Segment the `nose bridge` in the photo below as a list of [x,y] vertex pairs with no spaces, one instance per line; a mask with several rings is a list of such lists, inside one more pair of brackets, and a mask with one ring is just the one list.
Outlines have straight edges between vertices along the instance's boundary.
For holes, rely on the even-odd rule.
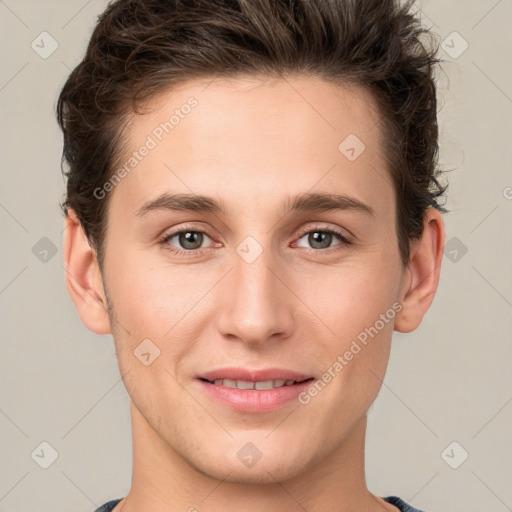
[[222,310],[220,325],[223,334],[254,343],[264,342],[270,337],[278,334],[283,335],[289,331],[291,319],[289,308],[290,304],[286,296],[286,286],[274,275],[276,263],[270,248],[259,245],[255,240],[250,237],[239,245],[233,256],[233,267],[227,287]]

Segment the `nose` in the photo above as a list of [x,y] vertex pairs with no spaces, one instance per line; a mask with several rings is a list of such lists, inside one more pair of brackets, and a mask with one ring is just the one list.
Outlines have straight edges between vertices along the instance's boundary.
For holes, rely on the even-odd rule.
[[277,259],[272,257],[270,249],[264,249],[258,258],[250,263],[237,253],[233,254],[233,267],[224,280],[219,299],[218,328],[224,337],[240,341],[253,346],[264,346],[269,341],[287,338],[291,335],[294,326],[293,311],[293,294],[286,285],[286,273],[282,265],[277,264]]

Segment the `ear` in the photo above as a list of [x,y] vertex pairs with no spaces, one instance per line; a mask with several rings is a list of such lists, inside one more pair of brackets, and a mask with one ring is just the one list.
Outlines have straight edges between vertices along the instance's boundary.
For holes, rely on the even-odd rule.
[[63,253],[66,276],[66,287],[71,298],[84,325],[91,331],[97,334],[110,334],[111,330],[107,310],[107,305],[102,278],[97,260],[96,252],[90,246],[81,224],[73,210],[69,210],[65,220],[66,224],[63,245]]
[[404,273],[399,298],[402,308],[395,317],[394,330],[404,333],[414,331],[419,325],[432,303],[439,281],[445,238],[445,231],[442,216],[435,208],[431,207],[424,213],[424,226],[422,236],[411,244],[411,253],[408,267]]

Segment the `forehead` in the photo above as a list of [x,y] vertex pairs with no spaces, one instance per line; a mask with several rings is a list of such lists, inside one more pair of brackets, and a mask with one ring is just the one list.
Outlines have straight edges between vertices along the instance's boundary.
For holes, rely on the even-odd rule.
[[268,205],[281,193],[328,191],[337,188],[366,202],[379,202],[379,198],[371,196],[393,194],[391,181],[386,169],[379,129],[379,112],[373,97],[365,88],[354,86],[339,86],[316,78],[297,76],[277,79],[265,78],[212,79],[184,83],[153,98],[146,104],[146,114],[132,116],[125,128],[125,149],[117,164],[117,169],[124,168],[123,178],[114,188],[112,202],[121,195],[123,205],[136,211],[141,202],[165,192],[200,193],[237,201],[239,207],[255,204],[247,201],[265,198]]

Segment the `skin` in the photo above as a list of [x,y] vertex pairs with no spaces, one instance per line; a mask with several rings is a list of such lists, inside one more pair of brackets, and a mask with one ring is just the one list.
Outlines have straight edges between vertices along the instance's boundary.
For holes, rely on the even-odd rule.
[[[64,249],[68,291],[86,328],[98,334],[113,333],[120,371],[131,400],[133,447],[132,489],[114,511],[234,511],[397,511],[366,488],[364,470],[364,447],[367,411],[377,395],[386,371],[393,330],[407,333],[416,329],[430,306],[438,284],[445,234],[441,215],[431,207],[425,214],[423,236],[412,242],[409,265],[402,265],[395,228],[395,193],[385,163],[376,105],[371,94],[359,87],[339,87],[311,77],[297,76],[277,79],[245,78],[187,82],[149,101],[150,113],[132,117],[126,129],[127,155],[141,146],[152,131],[193,95],[199,103],[111,192],[104,264],[102,271],[73,211],[67,216]],[[320,378],[366,327],[372,326],[396,302],[403,307],[353,359],[305,406],[294,400],[272,412],[256,414],[235,412],[205,396],[195,377],[202,372],[227,366],[288,368]],[[164,192],[208,195],[226,203],[227,214],[163,210],[136,216],[137,209]],[[286,197],[309,192],[346,194],[372,207],[374,216],[355,210],[298,213],[285,208]],[[186,223],[184,230],[206,233],[192,257],[176,254],[167,248],[187,250],[177,235],[166,243],[159,243],[161,235],[178,231]],[[337,148],[348,134],[356,134],[367,148],[355,161],[349,161]],[[160,350],[160,356],[146,367],[133,353],[143,339],[150,339]],[[262,254],[250,264],[235,251],[248,235],[261,245]],[[307,234],[337,228],[354,242],[348,246],[333,236],[327,249]],[[246,467],[236,454],[249,441],[263,454],[254,466]]]

